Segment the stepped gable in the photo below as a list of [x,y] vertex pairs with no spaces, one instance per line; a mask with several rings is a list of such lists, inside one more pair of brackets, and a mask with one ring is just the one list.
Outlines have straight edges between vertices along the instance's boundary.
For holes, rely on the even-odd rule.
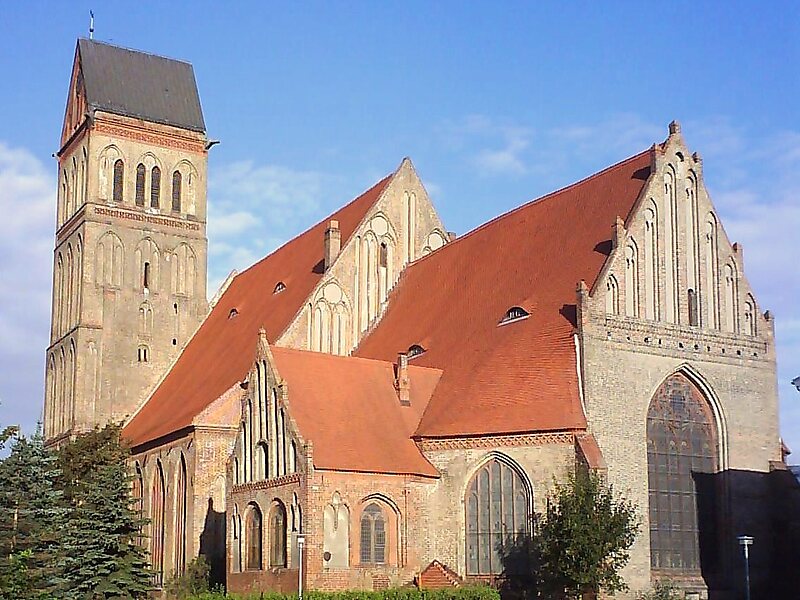
[[205,128],[194,72],[190,63],[120,47],[94,40],[80,39],[78,43],[78,52],[85,89],[87,104],[93,109],[202,132]]
[[[576,288],[581,279],[592,287],[611,249],[612,228],[617,216],[628,217],[650,174],[650,151],[645,151],[577,183],[522,206],[495,219],[407,267],[392,293],[383,319],[356,350],[355,355],[387,360],[413,345],[421,345],[426,351],[412,360],[414,365],[442,368],[443,374],[416,432],[417,437],[445,437],[582,429],[587,426],[580,401],[574,333],[576,316]],[[510,307],[523,307],[531,316],[503,325],[498,325]]]
[[395,384],[395,363],[342,356],[272,346],[271,350],[279,375],[287,382],[289,393],[289,414],[295,421],[303,438],[313,443],[313,462],[317,469],[374,473],[405,474],[438,477],[438,471],[424,458],[411,436],[442,374],[438,369],[409,366],[410,392],[410,406],[401,406]]
[[[253,342],[263,326],[269,339],[276,341],[287,328],[323,275],[320,265],[324,254],[324,232],[332,218],[339,221],[343,246],[390,182],[393,175],[389,175],[353,201],[235,277],[155,391],[124,428],[123,434],[134,446],[153,440],[191,425],[193,418],[237,382],[245,378],[255,358]],[[286,286],[282,292],[274,293],[278,281]]]

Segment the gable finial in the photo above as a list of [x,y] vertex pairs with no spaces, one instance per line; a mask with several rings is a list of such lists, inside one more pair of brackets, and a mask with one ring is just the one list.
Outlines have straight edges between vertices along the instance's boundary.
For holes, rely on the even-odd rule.
[[676,120],[674,120],[670,122],[669,127],[669,131],[670,135],[672,135],[677,134],[681,132],[681,128],[680,123]]
[[92,10],[90,10],[90,15],[89,36],[89,40],[93,39],[94,27],[94,15]]

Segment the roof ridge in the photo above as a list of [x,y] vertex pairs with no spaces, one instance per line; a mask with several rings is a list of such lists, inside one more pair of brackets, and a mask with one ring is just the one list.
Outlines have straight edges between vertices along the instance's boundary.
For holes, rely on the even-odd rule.
[[393,171],[382,178],[370,186],[354,197],[348,202],[317,222],[288,240],[280,246],[267,254],[237,274],[234,280],[248,272],[272,256],[276,254],[298,239],[307,234],[326,221],[331,219],[336,215],[359,200],[369,192],[395,175],[396,171]]
[[150,56],[161,59],[184,64],[193,68],[193,64],[189,60],[176,58],[152,52],[137,49],[112,43],[106,41],[83,37],[79,37],[78,41],[88,42],[93,44],[97,44],[129,52]]
[[[312,355],[320,358],[324,360],[351,360],[363,362],[378,363],[394,366],[394,361],[372,358],[350,355],[338,355],[325,352],[315,351],[306,349],[289,347],[275,345],[271,345],[273,352],[276,348],[280,353],[284,352],[308,355]],[[442,369],[418,365],[409,364],[409,369],[420,370],[424,370],[434,372],[442,372]]]
[[564,186],[532,200],[526,202],[481,224],[464,234],[457,237],[436,250],[418,258],[407,265],[406,269],[421,262],[426,259],[435,255],[443,249],[456,245],[460,242],[508,217],[534,205],[537,205],[567,191],[584,184],[606,174],[610,171],[621,167],[628,163],[640,158],[641,156],[650,152],[652,148],[651,146],[643,151],[624,159],[571,184]]

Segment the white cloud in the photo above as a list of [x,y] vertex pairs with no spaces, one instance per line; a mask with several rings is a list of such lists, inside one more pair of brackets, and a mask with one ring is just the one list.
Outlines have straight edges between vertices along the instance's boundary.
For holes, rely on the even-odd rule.
[[495,120],[483,115],[470,115],[460,121],[446,123],[442,129],[443,138],[448,145],[454,149],[468,149],[468,161],[477,168],[479,174],[488,176],[501,175],[521,175],[527,172],[526,152],[530,147],[533,135],[532,129],[514,123]]
[[45,165],[25,149],[12,147],[0,141],[0,212],[3,216],[3,234],[0,238],[0,280],[3,284],[0,288],[0,424],[21,423],[31,428],[41,413],[42,403],[44,351],[48,344],[52,249],[54,236],[55,204],[55,177]]
[[[326,203],[326,195],[337,179],[319,172],[298,170],[276,165],[258,165],[250,160],[217,167],[209,176],[209,206],[208,231],[211,260],[209,290],[212,294],[232,269],[243,270],[285,241],[284,235],[299,232],[312,223]],[[332,200],[341,202],[342,198],[336,197]]]

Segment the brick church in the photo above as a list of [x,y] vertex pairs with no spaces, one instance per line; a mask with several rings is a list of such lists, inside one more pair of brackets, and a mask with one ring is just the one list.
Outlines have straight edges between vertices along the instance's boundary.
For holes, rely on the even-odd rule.
[[207,298],[207,157],[210,146],[191,64],[82,38],[77,45],[60,143],[51,340],[46,363],[45,433],[51,445],[107,421],[122,421],[131,446],[134,489],[150,522],[146,542],[160,584],[202,553],[229,590],[296,590],[303,538],[303,579],[307,589],[374,589],[411,584],[435,586],[490,579],[502,571],[500,544],[530,531],[535,514],[542,512],[554,480],[581,466],[601,471],[640,508],[642,527],[623,575],[632,590],[645,590],[655,579],[672,579],[692,598],[737,598],[742,570],[736,535],[754,535],[753,589],[767,590],[779,547],[769,506],[772,474],[784,468],[779,430],[773,318],[760,307],[746,278],[743,249],[729,240],[704,184],[702,158],[686,147],[678,123],[670,124],[667,139],[569,186],[521,206],[459,237],[448,232],[409,159],[323,220],[245,270],[232,273],[210,302]]

